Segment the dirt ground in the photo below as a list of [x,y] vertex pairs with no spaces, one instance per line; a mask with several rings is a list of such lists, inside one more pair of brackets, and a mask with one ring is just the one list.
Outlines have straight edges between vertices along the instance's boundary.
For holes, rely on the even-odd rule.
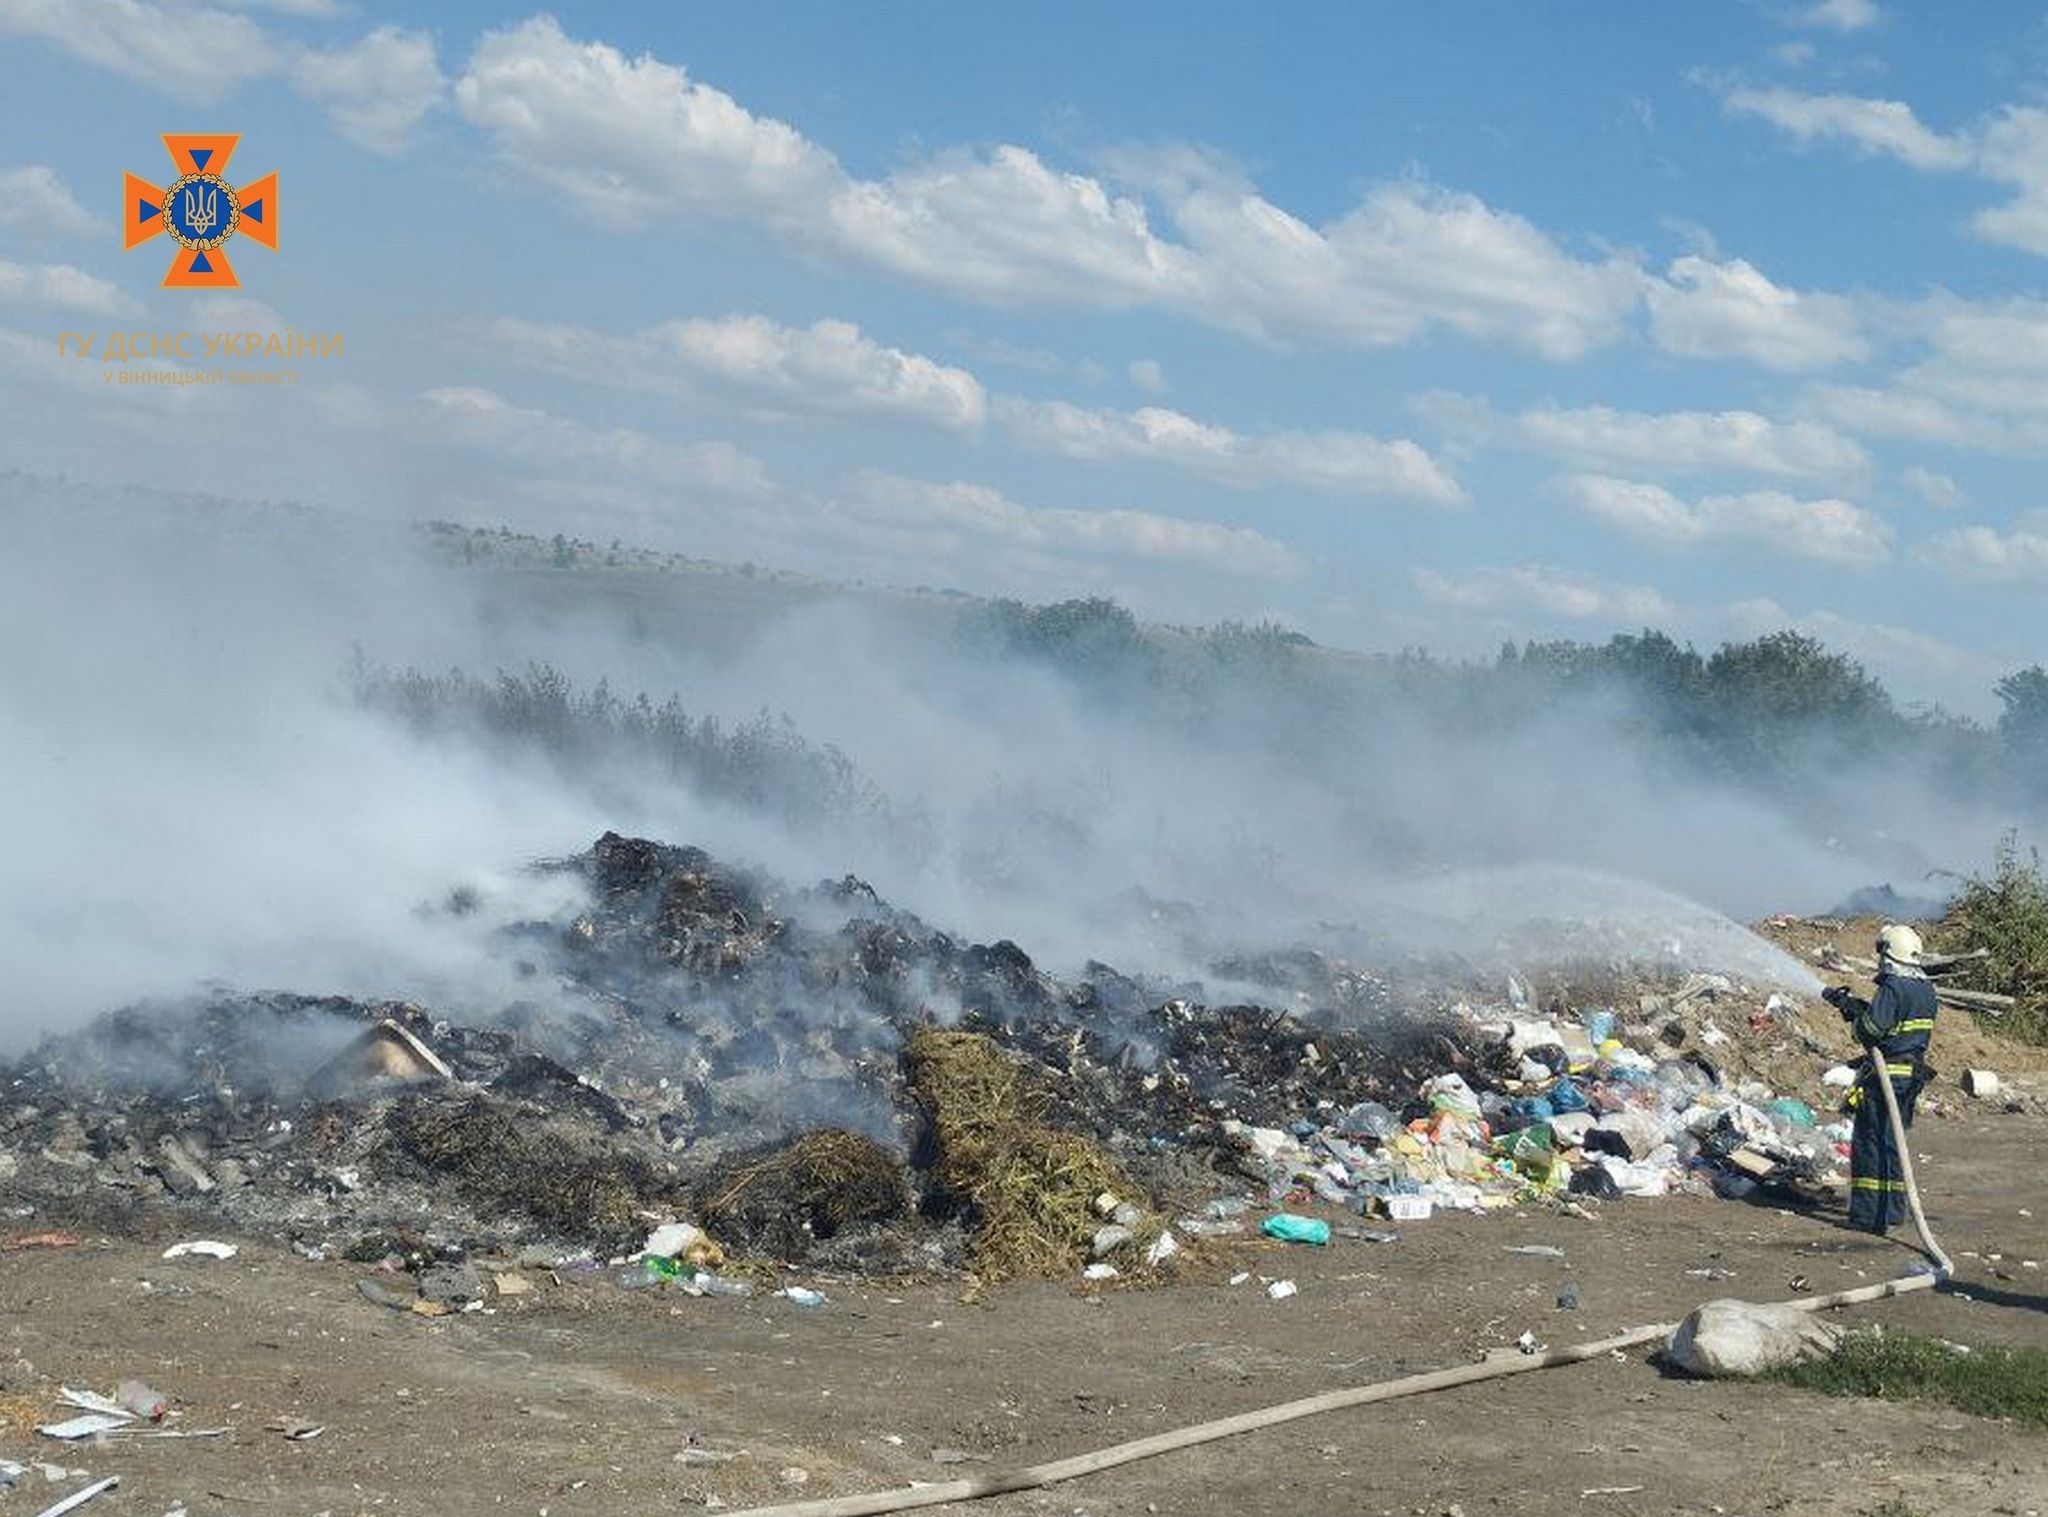
[[[957,1284],[890,1287],[797,1276],[831,1298],[809,1310],[782,1298],[700,1298],[526,1271],[536,1290],[482,1312],[430,1320],[375,1305],[356,1289],[367,1267],[309,1260],[253,1240],[230,1262],[160,1259],[165,1243],[198,1234],[170,1214],[150,1236],[87,1237],[78,1248],[0,1252],[0,1456],[122,1478],[93,1514],[535,1513],[547,1517],[743,1507],[986,1473],[1339,1387],[1465,1362],[1524,1333],[1561,1345],[1671,1318],[1718,1294],[1770,1300],[1890,1277],[1911,1261],[1907,1248],[1842,1232],[1831,1214],[1684,1197],[1607,1203],[1588,1219],[1540,1209],[1405,1224],[1397,1242],[1235,1243],[1186,1260],[1171,1285],[1139,1289],[1014,1285],[971,1298]],[[985,1517],[1038,1513],[1733,1513],[1857,1517],[1892,1501],[1930,1515],[2048,1511],[2048,1435],[1927,1406],[1838,1400],[1767,1386],[1665,1379],[1639,1353],[1302,1421],[1037,1491],[974,1504]],[[2019,1113],[1972,1104],[1947,1082],[1914,1135],[1937,1229],[1961,1267],[1953,1294],[1924,1293],[1842,1315],[1969,1343],[2048,1343],[2048,1122],[2036,1094]],[[173,1396],[182,1428],[226,1427],[221,1438],[62,1445],[28,1431],[55,1414],[58,1383],[109,1391],[132,1375]],[[84,1482],[32,1473],[0,1502],[0,1513],[35,1513]],[[322,1424],[320,1437],[293,1442],[272,1424]],[[1261,1282],[1285,1277],[1300,1294],[1274,1301]],[[1556,1305],[1566,1282],[1580,1288],[1577,1311]],[[1563,1249],[1564,1259],[1512,1252],[1531,1244]],[[56,1219],[0,1227],[0,1241]]]

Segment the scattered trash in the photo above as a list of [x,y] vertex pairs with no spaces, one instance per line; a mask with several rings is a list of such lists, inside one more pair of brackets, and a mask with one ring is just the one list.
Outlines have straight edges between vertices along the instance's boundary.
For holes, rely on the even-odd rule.
[[1504,1251],[1513,1254],[1535,1257],[1562,1259],[1566,1257],[1564,1249],[1551,1245],[1510,1245],[1505,1247]]
[[106,1397],[94,1392],[62,1386],[59,1392],[59,1399],[69,1406],[86,1411],[124,1418],[133,1417],[133,1413],[114,1398]]
[[1088,1281],[1108,1281],[1120,1278],[1120,1272],[1114,1265],[1097,1261],[1086,1265],[1081,1272],[1081,1278]]
[[1134,1230],[1128,1226],[1112,1223],[1096,1229],[1091,1238],[1090,1248],[1093,1258],[1101,1259],[1121,1248],[1134,1238]]
[[1531,1356],[1545,1352],[1548,1346],[1539,1342],[1532,1331],[1526,1331],[1515,1341],[1515,1346],[1520,1353]]
[[1323,1246],[1330,1242],[1331,1228],[1327,1221],[1284,1213],[1267,1217],[1261,1225],[1261,1232],[1269,1237],[1283,1241]]
[[828,1304],[828,1298],[817,1290],[801,1286],[788,1286],[777,1291],[776,1295],[787,1299],[797,1306],[807,1308],[817,1308]]
[[717,1275],[709,1272],[699,1271],[692,1275],[683,1287],[689,1294],[701,1296],[707,1295],[746,1298],[754,1295],[754,1285],[746,1280]]
[[489,1287],[482,1273],[467,1263],[433,1265],[420,1270],[417,1276],[417,1287],[422,1303],[452,1309],[460,1309],[485,1300],[489,1294]]
[[1266,1294],[1275,1301],[1286,1299],[1298,1294],[1298,1287],[1292,1279],[1279,1279],[1267,1284]]
[[95,1437],[131,1425],[131,1418],[125,1415],[90,1413],[58,1422],[36,1426],[36,1432],[47,1437],[64,1441],[77,1441]]
[[356,1283],[357,1292],[374,1304],[397,1311],[411,1311],[418,1300],[416,1293],[408,1294],[399,1292],[373,1279],[359,1279]]
[[46,1249],[62,1249],[80,1246],[82,1240],[77,1234],[61,1231],[43,1231],[18,1236],[0,1242],[0,1252],[13,1252]]
[[120,1484],[120,1476],[109,1476],[71,1494],[43,1510],[37,1517],[60,1517],[85,1505]]
[[154,1422],[161,1422],[170,1409],[169,1399],[139,1380],[127,1379],[122,1381],[117,1389],[116,1400],[120,1408],[133,1415]]
[[1999,1075],[1991,1070],[1972,1068],[1966,1070],[1962,1078],[1963,1087],[1967,1094],[1978,1099],[1988,1099],[1998,1095],[2002,1085]]
[[1568,1311],[1577,1310],[1582,1302],[1582,1291],[1576,1283],[1566,1283],[1557,1293],[1556,1304],[1559,1309]]
[[177,1243],[165,1250],[161,1257],[166,1260],[172,1260],[190,1257],[203,1257],[218,1260],[227,1260],[236,1257],[239,1250],[236,1245],[208,1239]]
[[[1675,940],[1648,961],[1619,958],[1597,1006],[1573,1007],[1571,987],[1491,968],[1414,996],[1399,967],[1370,969],[1309,949],[1214,965],[1218,985],[1253,986],[1266,1004],[1204,1004],[1200,986],[1125,974],[1102,964],[1055,976],[1010,942],[968,943],[891,906],[856,880],[791,891],[690,849],[608,834],[582,853],[541,866],[575,888],[576,905],[501,938],[548,988],[508,1023],[469,1023],[411,1003],[211,991],[171,1010],[117,1012],[0,1070],[20,1115],[3,1144],[8,1197],[42,1205],[89,1184],[146,1202],[169,1195],[222,1230],[289,1238],[299,1254],[394,1264],[358,1291],[384,1308],[433,1317],[530,1290],[517,1268],[708,1296],[753,1290],[719,1275],[724,1250],[821,1272],[1033,1274],[1068,1280],[1091,1261],[1129,1275],[1168,1264],[1190,1240],[1272,1227],[1299,1210],[1399,1224],[1536,1202],[1585,1218],[1587,1201],[1684,1193],[1735,1195],[1838,1177],[1844,1132],[1761,1080],[1763,1044],[1794,1050],[1799,1094],[1816,1096],[1798,1000],[1704,973],[1676,980]],[[1230,1191],[1182,1219],[1155,1214],[1146,1182],[1217,1173]],[[786,1113],[859,1112],[857,1127],[788,1134]],[[794,1012],[791,987],[830,987],[833,1017]],[[1328,1239],[1392,1242],[1400,1236],[1298,1218]],[[69,1233],[0,1239],[0,1250],[77,1246]],[[389,1238],[399,1215],[432,1217],[430,1237]],[[944,1031],[928,1025],[938,1005],[976,1010]],[[202,1237],[166,1257],[231,1258]],[[912,1129],[920,1142],[903,1148],[860,1135]],[[214,1093],[197,1103],[164,1094],[188,1086]]]
[[366,1083],[385,1082],[400,1084],[454,1080],[453,1070],[423,1040],[394,1018],[381,1018],[307,1080],[308,1094],[330,1099],[341,1096]]
[[289,1441],[311,1441],[320,1437],[327,1430],[327,1426],[290,1418],[280,1418],[268,1424],[269,1430],[277,1432]]
[[1351,1241],[1359,1241],[1377,1244],[1391,1244],[1400,1242],[1400,1233],[1345,1225],[1333,1228],[1333,1235]]

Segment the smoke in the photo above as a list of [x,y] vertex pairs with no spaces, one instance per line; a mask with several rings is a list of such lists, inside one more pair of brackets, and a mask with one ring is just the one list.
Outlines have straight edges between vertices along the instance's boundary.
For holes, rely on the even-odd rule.
[[[1735,924],[1772,910],[1825,910],[1856,887],[1984,858],[1998,830],[1881,764],[1814,773],[1815,798],[1891,819],[1921,817],[1941,852],[1900,857],[1891,841],[1818,842],[1778,805],[1669,771],[1630,737],[1633,714],[1607,698],[1572,701],[1462,740],[1405,700],[1331,701],[1248,674],[1205,682],[1187,698],[1071,676],[962,642],[952,601],[810,591],[705,571],[675,576],[460,565],[413,533],[282,511],[14,486],[0,505],[0,636],[14,653],[0,673],[0,1047],[123,1003],[204,984],[413,998],[450,1011],[487,1012],[533,990],[498,934],[504,924],[574,911],[569,877],[524,866],[578,850],[607,828],[693,843],[800,884],[853,872],[937,926],[984,941],[1007,937],[1056,970],[1099,958],[1134,972],[1204,975],[1222,954],[1311,942],[1375,964],[1439,956],[1486,973],[1589,960],[1688,965],[1811,989],[1811,974]],[[667,696],[729,725],[786,712],[805,741],[843,751],[877,804],[821,814],[747,804],[620,751],[565,765],[531,741],[414,729],[358,701],[346,674],[358,654],[380,665],[483,674],[546,659],[582,685]]]
[[[480,1002],[509,997],[515,972],[487,941],[493,921],[568,906],[564,884],[527,875],[522,860],[592,834],[602,820],[589,798],[484,753],[416,744],[348,709],[336,685],[354,638],[398,628],[427,656],[475,655],[446,582],[425,578],[389,540],[257,517],[224,521],[70,497],[15,504],[3,523],[12,550],[0,567],[0,641],[13,652],[0,676],[0,839],[0,1039],[11,1042],[138,997],[179,994],[203,982]],[[474,891],[483,909],[459,916],[430,910],[458,886]]]

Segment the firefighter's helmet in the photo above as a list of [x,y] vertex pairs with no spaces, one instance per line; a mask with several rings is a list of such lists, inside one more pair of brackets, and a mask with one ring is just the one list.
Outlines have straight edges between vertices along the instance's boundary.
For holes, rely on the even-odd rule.
[[1876,945],[1880,957],[1902,965],[1915,966],[1919,964],[1923,949],[1921,937],[1912,927],[1903,924],[1892,923],[1880,928]]

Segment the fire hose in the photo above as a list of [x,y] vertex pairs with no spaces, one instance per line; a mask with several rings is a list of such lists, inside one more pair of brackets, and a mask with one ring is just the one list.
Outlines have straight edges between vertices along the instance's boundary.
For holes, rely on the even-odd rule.
[[[1063,1459],[954,1481],[742,1510],[731,1517],[863,1517],[1043,1487],[1151,1457],[1317,1415],[1599,1358],[1653,1341],[1668,1340],[1680,1324],[1667,1322],[1640,1326],[1609,1337],[1567,1347],[1486,1359],[1475,1363],[1320,1394],[1167,1431]],[[1776,1304],[1810,1312],[1867,1303],[1930,1288],[1949,1279],[1953,1266],[1929,1229],[1917,1190],[1902,1113],[1881,1057],[1872,1060],[1902,1170],[1912,1220],[1933,1271],[1818,1296],[1800,1297]]]

